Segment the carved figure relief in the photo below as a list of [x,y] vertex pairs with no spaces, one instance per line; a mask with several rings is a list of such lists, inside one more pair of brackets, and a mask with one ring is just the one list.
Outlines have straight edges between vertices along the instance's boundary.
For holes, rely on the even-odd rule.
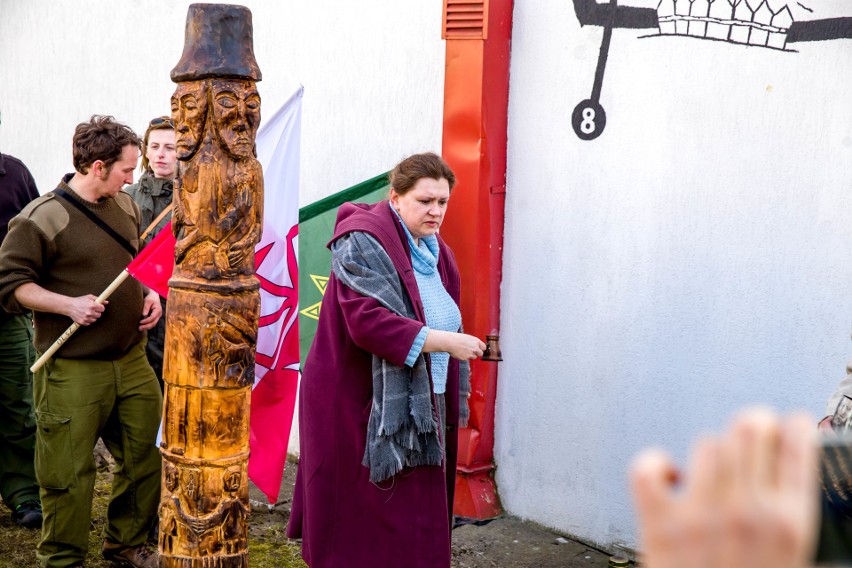
[[225,471],[223,478],[223,489],[227,492],[232,494],[238,492],[242,484],[242,477],[241,472],[238,468],[232,467]]
[[[257,324],[260,307],[259,294],[230,293],[226,304],[220,300],[213,301],[207,296],[176,288],[171,294],[168,306],[169,317],[175,320],[174,333],[168,336],[167,342],[170,347],[165,354],[165,368],[175,385],[230,388],[252,385],[254,381],[254,362],[257,336]],[[234,303],[239,304],[240,310],[231,309]]]
[[211,80],[212,97],[214,102],[213,109],[213,116],[216,135],[220,144],[230,155],[235,161],[254,157],[254,146],[256,134],[260,121],[260,97],[253,81],[231,80]]
[[164,486],[167,491],[173,492],[178,485],[179,480],[178,477],[179,475],[177,470],[174,466],[169,463],[165,463],[163,466],[163,470]]
[[176,153],[179,160],[188,160],[192,158],[201,143],[206,121],[207,111],[207,89],[208,85],[206,81],[193,81],[191,82],[179,83],[171,99],[171,110],[176,127]]
[[[260,98],[253,81],[237,80],[194,81],[179,87],[172,99],[172,108],[178,129],[177,141],[179,152],[188,165],[182,166],[173,228],[176,238],[176,260],[186,278],[189,272],[210,280],[222,276],[253,275],[253,245],[259,240],[262,227],[262,169],[254,154],[254,141],[260,118]],[[199,194],[199,187],[215,188],[212,204],[208,194]],[[178,121],[183,118],[188,122],[182,126]]]
[[[161,519],[160,544],[165,548],[174,550],[176,542],[191,542],[195,551],[208,556],[237,554],[246,544],[246,535],[238,529],[246,523],[250,510],[246,502],[248,489],[243,466],[233,465],[226,467],[207,467],[187,470],[184,474],[180,485],[174,485],[170,495],[164,495],[165,500],[161,507]],[[201,486],[217,489],[206,497],[215,497],[209,504],[198,490]]]

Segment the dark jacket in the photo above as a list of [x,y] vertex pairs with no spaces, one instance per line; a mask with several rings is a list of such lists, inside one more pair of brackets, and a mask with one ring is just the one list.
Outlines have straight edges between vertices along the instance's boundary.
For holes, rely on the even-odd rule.
[[[33,177],[28,169],[19,159],[0,153],[0,245],[8,233],[8,222],[19,213],[30,202],[40,196]],[[0,307],[0,321],[11,317]]]
[[31,201],[39,197],[39,193],[32,175],[21,161],[9,155],[0,154],[0,243],[2,243],[8,231],[8,223],[15,216]]
[[[291,538],[302,538],[302,555],[311,568],[449,568],[451,559],[450,522],[456,465],[459,383],[459,362],[451,358],[446,393],[447,413],[446,460],[444,467],[426,466],[407,468],[388,481],[376,485],[369,483],[369,469],[362,465],[372,396],[371,360],[373,354],[402,367],[418,330],[425,324],[425,317],[410,259],[408,244],[401,224],[385,201],[374,205],[344,204],[339,211],[333,241],[355,230],[375,236],[390,257],[417,314],[417,320],[399,317],[380,305],[378,301],[350,290],[331,274],[323,299],[316,336],[303,369],[299,402],[300,460],[288,533]],[[460,294],[460,280],[453,253],[439,237],[441,249],[438,267],[445,288],[458,305]]]

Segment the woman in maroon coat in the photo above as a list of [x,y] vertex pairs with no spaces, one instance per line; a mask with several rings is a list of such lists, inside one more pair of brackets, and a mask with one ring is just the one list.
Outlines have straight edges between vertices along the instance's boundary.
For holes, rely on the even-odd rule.
[[485,345],[477,338],[460,332],[458,269],[451,249],[437,236],[455,179],[447,164],[434,154],[418,154],[401,161],[390,174],[390,199],[373,205],[345,204],[340,208],[332,242],[332,273],[324,296],[317,333],[303,370],[300,394],[300,459],[288,535],[302,540],[302,556],[311,568],[448,568],[451,562],[450,538],[458,427],[467,417],[467,361],[482,355]]

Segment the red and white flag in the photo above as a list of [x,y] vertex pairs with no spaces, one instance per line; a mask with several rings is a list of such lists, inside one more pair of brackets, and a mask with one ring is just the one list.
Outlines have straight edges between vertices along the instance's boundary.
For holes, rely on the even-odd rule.
[[255,379],[251,402],[249,477],[273,504],[277,501],[284,469],[296,401],[299,373],[297,244],[299,205],[301,106],[304,88],[300,86],[284,105],[260,126],[256,139],[257,155],[264,172],[264,223],[262,240],[255,249],[255,266],[261,289],[261,307],[258,332]]
[[[251,401],[249,477],[272,503],[277,501],[284,468],[296,401],[299,372],[297,247],[301,112],[303,89],[301,85],[286,103],[261,126],[256,137],[257,156],[263,167],[264,177],[264,201],[263,236],[255,251],[255,269],[260,282],[261,302],[256,355],[255,381]],[[128,271],[137,279],[165,297],[168,291],[168,280],[173,272],[175,239],[169,222],[128,267]]]

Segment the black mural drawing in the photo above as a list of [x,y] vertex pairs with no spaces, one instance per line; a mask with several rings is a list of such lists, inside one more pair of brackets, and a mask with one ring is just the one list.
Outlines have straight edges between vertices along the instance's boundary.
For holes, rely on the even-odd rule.
[[606,114],[600,102],[603,80],[613,29],[655,29],[659,32],[651,36],[675,35],[789,51],[789,43],[852,38],[852,16],[796,21],[789,6],[794,5],[797,10],[812,13],[811,9],[799,2],[788,5],[782,0],[677,0],[660,0],[656,9],[652,8],[618,5],[616,0],[600,3],[596,0],[573,0],[576,15],[581,25],[599,26],[603,28],[603,35],[590,98],[579,102],[572,114],[572,125],[575,133],[581,140],[593,140],[602,134],[606,125]]

